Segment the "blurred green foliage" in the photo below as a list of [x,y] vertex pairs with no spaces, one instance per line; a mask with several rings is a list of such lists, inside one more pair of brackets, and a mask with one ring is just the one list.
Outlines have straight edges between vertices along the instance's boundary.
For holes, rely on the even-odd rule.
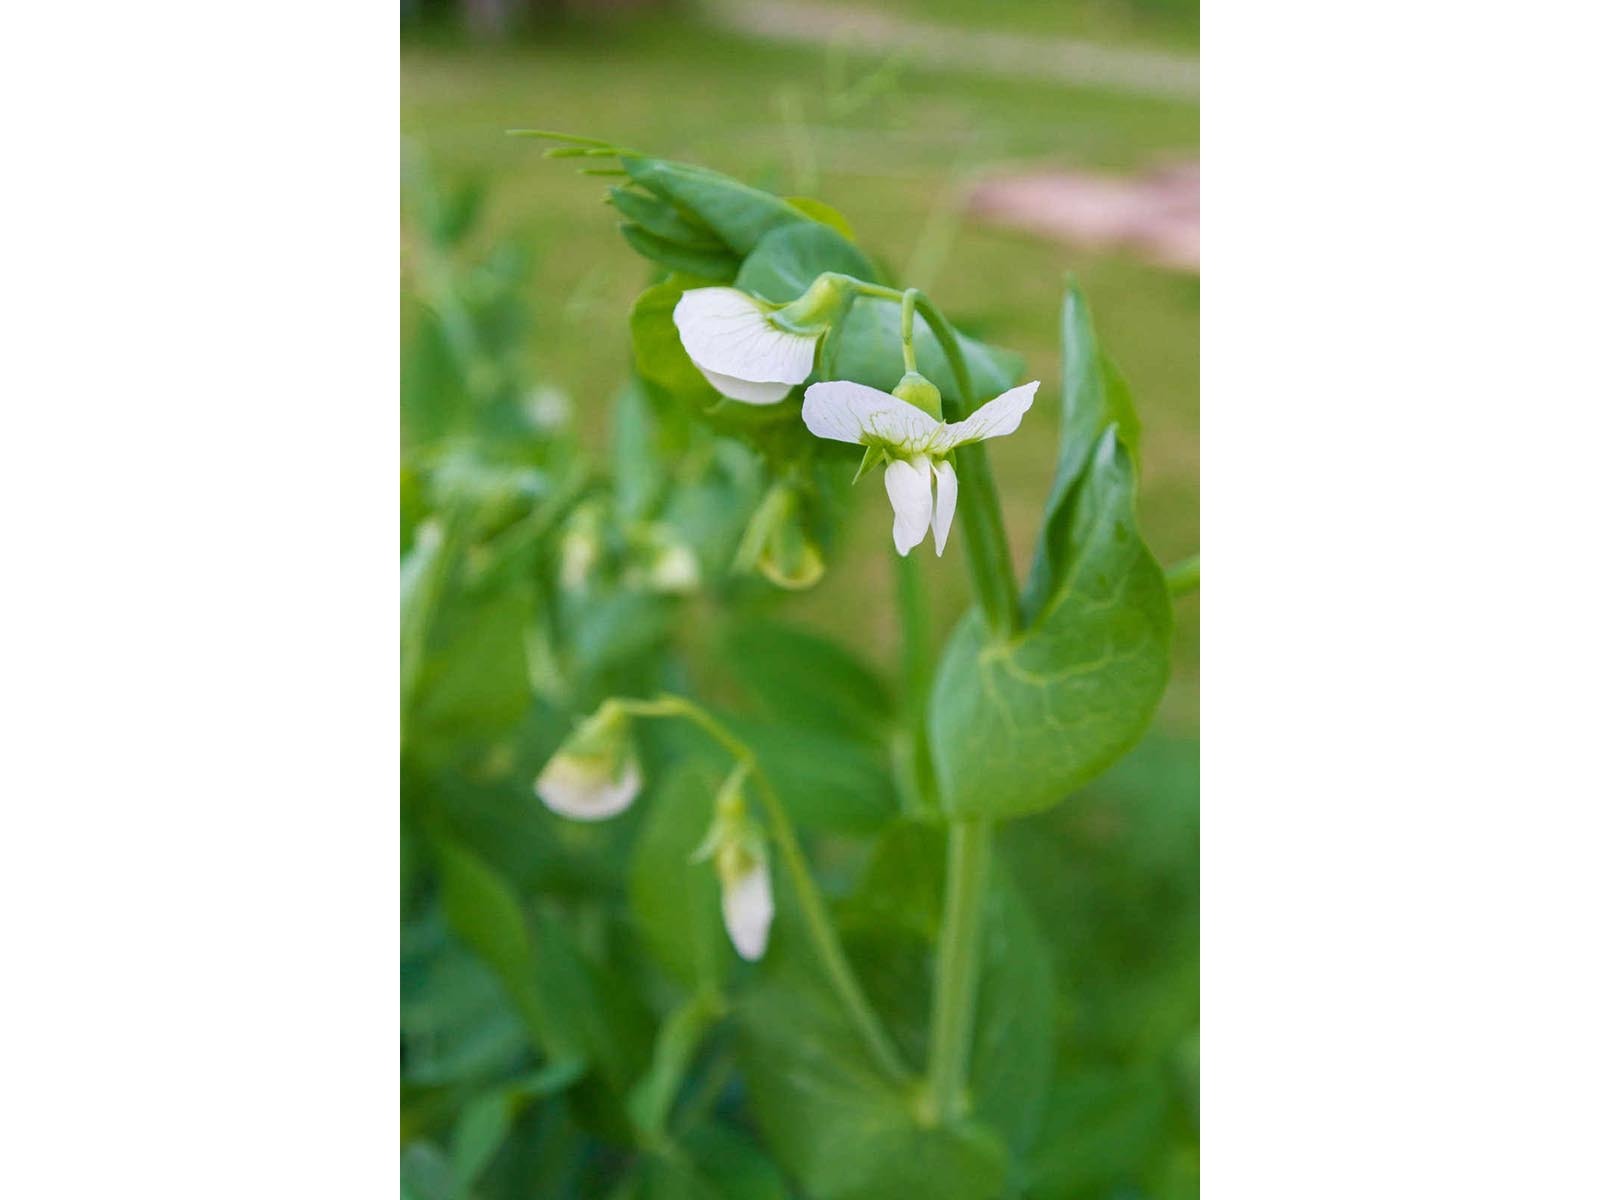
[[[668,148],[702,112],[696,157],[745,161],[755,148],[784,177],[784,122],[761,123],[761,102],[787,81],[833,69],[820,60],[701,37],[693,63],[665,51],[684,43],[647,23],[606,42],[471,53],[408,49],[405,124],[420,143],[408,159],[402,326],[402,1192],[415,1200],[517,1197],[1023,1196],[1051,1200],[1192,1197],[1198,1192],[1198,763],[1188,732],[1194,701],[1176,701],[1165,729],[1062,805],[1005,827],[988,912],[973,1081],[986,1126],[929,1131],[869,1071],[809,960],[782,877],[769,957],[752,967],[730,953],[709,865],[689,863],[725,767],[692,732],[645,728],[646,792],[627,815],[598,826],[560,820],[535,801],[530,782],[575,720],[606,696],[668,689],[699,695],[758,753],[799,826],[868,994],[910,1062],[923,1061],[930,957],[944,884],[940,842],[908,798],[904,687],[885,673],[897,654],[881,518],[843,522],[846,473],[818,510],[831,569],[819,588],[795,598],[735,565],[741,536],[769,484],[756,451],[716,434],[628,379],[628,308],[647,278],[597,217],[595,181],[565,179],[501,133],[508,126],[570,122]],[[948,116],[957,158],[970,165],[1005,147],[1071,146],[1102,161],[1190,143],[1193,116],[1179,107],[1057,93],[1084,121],[1045,131],[1035,89],[977,84],[954,100],[944,85],[907,77],[871,117],[848,115],[806,135],[822,162],[849,162],[856,136],[882,136],[872,169],[834,165],[809,182],[848,180],[852,222],[890,259],[944,277],[978,330],[1000,329],[1055,389],[1060,285],[1033,244],[997,234],[954,241],[928,209],[955,178],[948,147],[917,140],[926,122]],[[1164,560],[1193,549],[1194,284],[1114,260],[1075,262],[1144,410],[1143,524]],[[1021,559],[1043,513],[1056,449],[1044,436],[995,445],[1014,550]],[[927,560],[936,629],[947,629],[967,600],[958,562]],[[1193,691],[1193,601],[1182,604],[1178,653],[1181,687]],[[661,564],[684,547],[697,565],[693,587]],[[730,121],[723,99],[743,87],[756,106]],[[793,1112],[778,1140],[756,1112]]]

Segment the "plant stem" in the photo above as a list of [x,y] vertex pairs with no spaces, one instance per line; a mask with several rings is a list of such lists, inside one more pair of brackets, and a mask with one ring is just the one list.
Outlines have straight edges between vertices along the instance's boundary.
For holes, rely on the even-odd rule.
[[916,359],[914,343],[914,321],[916,304],[922,294],[916,288],[906,289],[902,297],[901,335],[904,370],[908,373],[916,372]]
[[936,786],[925,722],[927,700],[931,685],[933,655],[926,590],[919,560],[913,555],[902,556],[890,550],[896,578],[896,592],[902,637],[901,662],[903,736],[909,746],[909,780],[905,781],[906,807],[914,814],[929,817],[937,814]]
[[[996,489],[985,451],[980,441],[957,448],[955,456],[963,501],[958,505],[968,556],[969,572],[993,641],[1009,638],[1019,623],[1018,593]],[[926,297],[918,294],[914,305],[928,323],[949,364],[957,385],[954,419],[959,421],[974,412],[976,404],[970,373],[954,331],[942,313]]]
[[967,1076],[976,1003],[984,888],[992,851],[993,829],[988,821],[970,820],[952,823],[949,830],[944,909],[936,960],[935,990],[928,1074],[928,1096],[936,1119],[947,1124],[965,1112]]
[[620,709],[636,716],[685,718],[699,727],[746,768],[765,809],[769,830],[792,879],[803,919],[814,949],[835,992],[878,1064],[892,1080],[903,1081],[911,1075],[858,983],[829,916],[820,891],[811,874],[788,814],[753,752],[709,713],[684,697],[664,695],[652,700],[618,699]]

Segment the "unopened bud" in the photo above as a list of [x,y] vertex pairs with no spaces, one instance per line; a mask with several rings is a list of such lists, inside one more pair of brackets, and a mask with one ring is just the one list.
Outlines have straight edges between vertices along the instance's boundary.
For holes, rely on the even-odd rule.
[[894,389],[892,394],[927,413],[936,420],[942,420],[942,397],[938,388],[929,380],[918,372],[910,371],[905,374]]
[[615,816],[630,806],[642,787],[642,775],[632,741],[630,717],[613,701],[607,701],[563,742],[534,783],[537,795],[552,811],[574,820],[595,821]]

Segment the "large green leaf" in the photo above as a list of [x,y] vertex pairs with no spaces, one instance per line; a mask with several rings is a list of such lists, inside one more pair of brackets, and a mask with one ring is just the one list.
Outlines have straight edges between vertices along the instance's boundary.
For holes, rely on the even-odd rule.
[[1147,1068],[1080,1071],[1066,1076],[1054,1086],[1036,1151],[1029,1161],[1027,1194],[1040,1200],[1094,1200],[1113,1195],[1139,1195],[1162,1158],[1164,1129],[1169,1114],[1168,1097],[1160,1074]]
[[[986,893],[982,920],[981,961],[969,1085],[973,1117],[1002,1136],[1014,1156],[1021,1156],[1032,1143],[1042,1116],[1054,1061],[1056,992],[1047,950],[1030,911],[1003,858],[996,861]],[[926,984],[941,918],[945,857],[944,831],[923,823],[906,821],[891,826],[877,842],[859,885],[841,911],[856,960],[865,964],[864,981],[879,1009],[896,1029],[924,1029],[927,1022]]]
[[1135,516],[1137,477],[1122,426],[1129,424],[1126,394],[1115,387],[1083,385],[1086,360],[1098,364],[1098,349],[1085,341],[1081,301],[1072,293],[1066,310],[1067,379],[1062,452],[1017,636],[992,641],[977,611],[969,614],[951,635],[938,670],[928,718],[942,806],[953,815],[1013,817],[1050,807],[1103,770],[1133,746],[1150,723],[1169,673],[1171,605],[1163,574],[1139,535]]
[[778,227],[764,235],[740,268],[734,286],[773,302],[787,302],[800,296],[822,273],[835,272],[876,283],[877,277],[871,263],[860,250],[833,228],[808,221]]
[[722,643],[722,662],[742,688],[758,701],[769,717],[784,724],[835,733],[858,741],[879,741],[894,720],[894,703],[883,681],[866,663],[837,643],[810,632],[770,620],[752,620],[735,627]]
[[720,776],[707,764],[692,761],[677,769],[652,797],[644,823],[634,847],[627,889],[633,920],[647,948],[664,967],[686,985],[717,987],[727,976],[732,954],[721,920],[719,888],[710,862],[690,862],[709,827]]
[[813,1200],[991,1200],[1002,1192],[1006,1170],[1006,1151],[998,1136],[974,1122],[941,1128],[920,1122],[912,1106],[911,1088],[887,1080],[868,1063],[862,1044],[829,995],[820,992],[814,967],[764,962],[761,983],[742,998],[740,1012],[750,1092],[767,1145]]

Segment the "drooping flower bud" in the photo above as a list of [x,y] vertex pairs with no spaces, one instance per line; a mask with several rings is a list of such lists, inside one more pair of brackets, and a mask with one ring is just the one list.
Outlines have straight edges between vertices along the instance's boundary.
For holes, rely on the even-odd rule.
[[629,572],[629,581],[662,594],[680,595],[692,592],[700,585],[701,578],[699,561],[694,551],[669,524],[653,522],[638,527],[631,537],[638,562]]
[[741,764],[725,781],[716,798],[713,820],[693,859],[697,861],[712,858],[721,888],[721,905],[725,928],[738,954],[749,962],[764,956],[774,909],[770,868],[761,831],[749,815],[743,789],[747,768]]
[[534,783],[539,798],[554,812],[574,820],[597,821],[617,815],[630,806],[642,787],[642,774],[632,741],[630,718],[615,701],[606,701],[563,742]]
[[602,516],[597,502],[590,502],[579,507],[569,518],[560,543],[560,583],[563,591],[574,592],[581,591],[586,585],[599,564],[604,550],[604,538]]
[[747,961],[757,961],[764,955],[775,910],[769,869],[764,849],[756,842],[756,853],[750,853],[744,846],[726,844],[716,857],[716,866],[722,891],[721,904],[725,927],[737,952]]
[[799,495],[787,481],[773,485],[751,518],[734,559],[734,569],[744,571],[757,570],[775,585],[791,590],[807,589],[817,583],[824,573],[825,565],[819,548],[806,527]]

